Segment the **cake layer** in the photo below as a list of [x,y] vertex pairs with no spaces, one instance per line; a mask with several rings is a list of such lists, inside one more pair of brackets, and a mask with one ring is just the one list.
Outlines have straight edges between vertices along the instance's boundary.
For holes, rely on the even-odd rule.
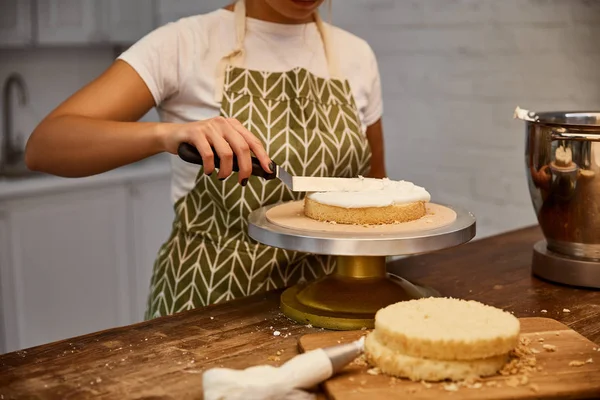
[[421,201],[407,204],[397,204],[381,207],[347,208],[320,203],[307,196],[305,199],[304,212],[307,217],[320,221],[333,222],[343,224],[374,225],[391,224],[412,221],[423,217],[426,213],[425,203]]
[[383,373],[401,378],[406,378],[416,381],[439,381],[448,380],[457,381],[494,375],[503,367],[508,360],[508,354],[495,356],[484,359],[470,360],[441,361],[409,356],[388,348],[379,342],[373,331],[365,338],[365,353],[369,364],[380,369]]
[[375,317],[375,328],[374,333],[380,343],[393,350],[409,356],[439,360],[467,360],[482,359],[509,353],[517,346],[520,332],[520,324],[517,318],[508,312],[478,302],[447,298],[436,298],[432,297],[396,303],[379,310]]

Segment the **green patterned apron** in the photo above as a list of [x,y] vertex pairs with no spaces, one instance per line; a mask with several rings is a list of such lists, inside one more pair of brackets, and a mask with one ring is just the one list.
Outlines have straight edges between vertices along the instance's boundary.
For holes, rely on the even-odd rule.
[[[257,243],[247,235],[247,219],[250,212],[264,206],[284,201],[299,200],[304,196],[292,192],[278,180],[268,181],[252,176],[245,187],[238,184],[236,175],[221,181],[214,175],[206,176],[201,169],[196,177],[195,188],[175,203],[175,218],[171,235],[161,248],[154,266],[146,319],[154,318],[312,280],[331,272],[334,266],[333,258],[278,249]],[[235,4],[237,49],[223,59],[219,68],[215,96],[221,103],[220,116],[236,119],[261,140],[267,152],[273,160],[294,175],[348,177],[367,174],[371,155],[366,137],[362,132],[358,113],[348,80],[335,78],[337,73],[326,28],[317,14],[315,18],[322,39],[332,79],[322,79],[300,67],[287,72],[268,72],[243,69],[245,26],[245,8],[242,0]]]

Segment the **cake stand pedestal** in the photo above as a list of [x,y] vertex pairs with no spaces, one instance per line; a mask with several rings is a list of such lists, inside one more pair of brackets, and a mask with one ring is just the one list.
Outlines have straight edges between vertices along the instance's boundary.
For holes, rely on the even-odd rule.
[[394,255],[415,255],[441,250],[468,242],[475,236],[475,216],[460,208],[428,203],[428,215],[419,221],[380,227],[368,227],[330,224],[312,220],[304,216],[302,210],[302,201],[267,206],[254,211],[249,216],[249,236],[260,243],[284,249],[302,252],[336,256],[336,266],[333,273],[315,281],[296,285],[285,290],[281,297],[281,309],[286,316],[300,323],[333,330],[354,330],[364,328],[373,328],[375,313],[381,308],[400,301],[441,295],[433,289],[416,285],[398,276],[388,273],[386,269],[386,257]]

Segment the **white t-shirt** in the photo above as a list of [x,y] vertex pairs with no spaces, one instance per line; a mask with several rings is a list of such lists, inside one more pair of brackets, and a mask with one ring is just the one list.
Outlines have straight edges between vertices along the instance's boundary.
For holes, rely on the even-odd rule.
[[[233,50],[236,44],[234,13],[223,8],[210,13],[184,18],[158,28],[147,35],[119,56],[139,73],[153,95],[161,121],[168,122],[190,122],[219,116],[220,103],[215,102],[214,95],[218,64],[221,58]],[[287,25],[246,18],[245,57],[244,68],[277,72],[288,71],[296,67],[303,67],[319,77],[330,77],[321,36],[315,23]],[[349,80],[360,116],[363,132],[380,118],[382,113],[382,99],[379,73],[375,56],[369,45],[363,40],[344,30],[324,24],[331,29],[331,43],[342,78]],[[193,189],[200,166],[184,162],[178,156],[172,155],[172,201],[176,201]]]

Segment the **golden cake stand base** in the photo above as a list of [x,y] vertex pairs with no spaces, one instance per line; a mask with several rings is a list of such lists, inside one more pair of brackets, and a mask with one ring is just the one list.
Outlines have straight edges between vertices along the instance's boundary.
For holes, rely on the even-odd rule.
[[326,223],[307,218],[303,212],[303,202],[300,200],[263,207],[252,212],[249,217],[248,235],[260,243],[278,248],[307,253],[337,256],[337,261],[334,273],[315,281],[297,285],[283,291],[280,304],[282,311],[287,317],[300,323],[335,330],[354,330],[363,328],[373,328],[375,313],[380,309],[391,304],[412,299],[440,295],[435,290],[418,286],[386,271],[386,257],[390,255],[417,255],[465,244],[475,236],[475,217],[467,211],[457,207],[428,203],[426,216],[419,220],[401,224],[369,227]]
[[440,295],[435,290],[416,286],[409,282],[386,272],[386,256],[337,256],[337,262],[336,269],[332,274],[310,283],[297,285],[285,290],[281,297],[281,310],[289,318],[303,324],[310,324],[317,327],[335,330],[357,330],[363,328],[373,328],[375,313],[381,308],[394,303],[412,299]]

